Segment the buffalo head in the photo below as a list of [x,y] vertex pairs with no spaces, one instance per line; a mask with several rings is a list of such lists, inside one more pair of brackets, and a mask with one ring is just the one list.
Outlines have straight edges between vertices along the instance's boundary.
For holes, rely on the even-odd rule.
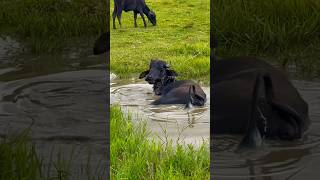
[[167,85],[169,83],[175,81],[177,74],[174,70],[170,70],[169,67],[169,66],[165,61],[159,60],[151,60],[149,68],[149,70],[147,70],[141,73],[139,77],[140,79],[145,78],[146,81],[150,84],[154,84],[154,91],[156,95],[161,95],[161,91],[163,87]]
[[149,20],[153,25],[154,27],[156,24],[156,16],[155,12],[151,11],[149,11],[148,16],[147,16]]

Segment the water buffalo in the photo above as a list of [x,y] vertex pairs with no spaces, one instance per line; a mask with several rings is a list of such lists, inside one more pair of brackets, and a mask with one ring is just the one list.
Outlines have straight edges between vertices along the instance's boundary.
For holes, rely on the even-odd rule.
[[95,42],[93,50],[94,55],[97,55],[102,54],[108,51],[109,51],[110,47],[110,32],[105,32],[107,33],[103,33]]
[[263,138],[287,140],[299,139],[307,129],[310,123],[308,112],[308,105],[302,98],[296,89],[288,79],[286,74],[263,61],[259,59],[251,57],[234,57],[220,60],[213,58],[213,72],[211,77],[212,83],[212,101],[213,107],[212,112],[211,131],[213,134],[245,134],[241,144],[245,146],[258,146]]
[[151,11],[147,5],[146,6],[145,0],[114,0],[114,10],[112,15],[113,21],[113,28],[116,29],[115,22],[115,20],[116,16],[121,27],[121,19],[122,11],[124,10],[125,12],[132,11],[134,12],[134,24],[136,28],[137,26],[136,20],[137,18],[137,14],[139,13],[141,16],[144,23],[144,27],[148,26],[146,24],[146,22],[144,17],[144,13],[145,14],[151,23],[155,26],[156,24],[156,14],[152,11]]
[[176,80],[177,73],[173,70],[171,70],[166,62],[161,60],[151,60],[150,64],[149,69],[141,73],[139,77],[140,79],[144,78],[149,84],[153,84],[153,89],[155,94],[161,96],[159,99],[155,100],[152,104],[156,105],[163,104],[186,104],[187,107],[190,107],[191,105],[202,106],[206,103],[206,95],[200,86],[194,82],[190,80]]

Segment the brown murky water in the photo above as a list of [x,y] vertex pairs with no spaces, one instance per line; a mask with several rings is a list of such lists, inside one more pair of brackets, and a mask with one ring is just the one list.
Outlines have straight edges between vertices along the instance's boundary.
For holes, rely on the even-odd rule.
[[132,115],[134,121],[145,120],[154,137],[158,137],[163,141],[166,137],[175,143],[177,142],[181,143],[199,145],[205,141],[208,142],[210,134],[210,90],[206,87],[203,88],[207,96],[207,102],[204,107],[193,107],[190,109],[185,109],[185,105],[151,105],[149,104],[157,98],[154,94],[151,85],[144,82],[133,79],[129,82],[125,82],[122,80],[115,78],[111,82],[110,100],[111,104],[119,104],[125,113],[129,111]]

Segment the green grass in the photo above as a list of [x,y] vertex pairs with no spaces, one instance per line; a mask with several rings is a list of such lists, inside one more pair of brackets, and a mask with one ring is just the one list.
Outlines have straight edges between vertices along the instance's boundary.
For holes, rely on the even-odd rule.
[[0,0],[0,5],[1,9],[0,16],[0,34],[10,35],[19,39],[24,43],[29,51],[38,54],[44,54],[48,53],[59,52],[66,47],[66,43],[76,44],[75,42],[81,38],[92,39],[91,41],[98,36],[101,32],[105,32],[109,27],[107,16],[109,13],[106,0],[35,0]]
[[34,179],[40,179],[41,175],[41,162],[38,157],[35,150],[35,145],[28,143],[26,136],[22,135],[9,139],[0,140],[0,179],[6,180],[23,179],[29,180]]
[[174,146],[169,142],[163,144],[159,141],[155,140],[151,140],[147,137],[149,133],[145,123],[133,124],[130,117],[125,117],[118,106],[111,106],[110,120],[110,169],[111,179],[210,179],[210,156],[208,144],[204,143],[201,147],[196,148],[191,145],[180,145]]
[[87,179],[98,179],[102,177],[96,174],[92,174],[91,169],[90,162],[90,153],[88,156],[88,165],[87,163],[83,170],[83,174],[80,175],[71,173],[73,172],[74,154],[74,147],[69,155],[64,155],[62,150],[56,151],[53,148],[50,153],[50,160],[44,165],[44,159],[38,155],[36,148],[36,144],[30,140],[28,133],[30,129],[28,129],[18,135],[12,135],[9,137],[0,137],[0,180],[15,180],[19,179],[28,180],[37,180],[52,179],[63,180],[74,179],[74,177],[80,176],[83,178],[87,177]]
[[263,0],[215,0],[211,2],[212,12],[212,25],[213,34],[219,38],[219,46],[217,50],[218,55],[224,57],[228,56],[247,55],[260,56],[275,62],[285,67],[290,64],[296,65],[300,74],[304,76],[320,76],[320,63],[319,59],[320,55],[320,1],[316,0],[271,0],[267,1]]
[[[137,21],[139,27],[134,28],[133,12],[125,13],[122,14],[122,25],[121,29],[116,20],[117,30],[111,29],[111,53],[110,51],[111,71],[123,78],[128,78],[133,76],[138,77],[138,73],[148,69],[151,58],[157,58],[165,60],[170,63],[172,67],[179,74],[181,79],[192,79],[209,84],[210,64],[210,49],[209,45],[210,37],[210,0],[145,0],[149,8],[156,12],[157,20],[157,26],[154,26],[150,23],[147,24],[147,28],[144,28],[142,19],[139,15]],[[110,5],[110,14],[113,10],[113,0]],[[112,18],[109,23],[112,24]]]
[[[209,85],[210,69],[210,48],[209,44],[210,38],[210,10],[209,0],[145,0],[149,8],[156,12],[157,20],[157,26],[153,26],[150,22],[145,29],[140,15],[137,21],[139,27],[134,28],[133,12],[122,14],[122,27],[116,22],[117,29],[111,29],[110,69],[121,78],[125,78],[138,77],[138,74],[148,68],[151,59],[155,58],[166,60],[179,75],[179,79],[192,79]],[[137,124],[133,124],[130,117],[125,117],[118,106],[112,106],[110,116],[110,162],[111,164],[110,171],[112,179],[210,179],[210,168],[209,149],[208,144],[204,143],[201,147],[196,148],[191,145],[185,145],[179,144],[175,146],[170,142],[163,144],[159,141],[154,139],[150,140],[149,133],[145,123]],[[113,10],[113,0],[110,5],[111,14]],[[112,18],[109,23],[112,24]]]

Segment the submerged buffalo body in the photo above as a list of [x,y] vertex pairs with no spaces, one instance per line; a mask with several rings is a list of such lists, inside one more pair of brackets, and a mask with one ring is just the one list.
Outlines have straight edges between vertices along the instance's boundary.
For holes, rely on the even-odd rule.
[[284,73],[278,70],[261,60],[249,57],[232,58],[214,61],[214,69],[212,74],[213,88],[212,103],[213,101],[213,119],[211,126],[213,134],[231,133],[238,134],[245,134],[243,142],[250,146],[255,146],[260,142],[256,142],[263,137],[277,139],[290,140],[300,138],[302,134],[308,127],[310,123],[308,113],[308,104],[303,100],[298,92],[288,79]]
[[163,104],[185,104],[188,106],[192,105],[201,106],[205,105],[206,99],[206,95],[200,86],[194,82],[190,80],[181,80],[179,81],[175,80],[177,74],[174,70],[170,70],[166,62],[159,60],[151,60],[149,70],[144,71],[140,74],[139,79],[144,78],[149,84],[153,84],[153,89],[155,94],[161,96],[159,99],[155,100],[152,104],[156,105]]
[[96,55],[102,54],[110,50],[110,42],[109,44],[110,36],[110,32],[106,32],[102,34],[95,42],[93,50],[93,53]]
[[134,24],[136,28],[137,26],[136,20],[137,18],[137,14],[139,13],[144,23],[144,27],[148,26],[146,24],[146,22],[144,17],[144,13],[145,14],[150,22],[155,26],[156,24],[156,14],[152,11],[151,11],[147,5],[146,6],[145,0],[114,0],[114,10],[112,15],[113,21],[113,28],[116,29],[115,22],[115,20],[116,16],[121,27],[121,19],[122,11],[124,10],[125,12],[132,11],[134,12]]

